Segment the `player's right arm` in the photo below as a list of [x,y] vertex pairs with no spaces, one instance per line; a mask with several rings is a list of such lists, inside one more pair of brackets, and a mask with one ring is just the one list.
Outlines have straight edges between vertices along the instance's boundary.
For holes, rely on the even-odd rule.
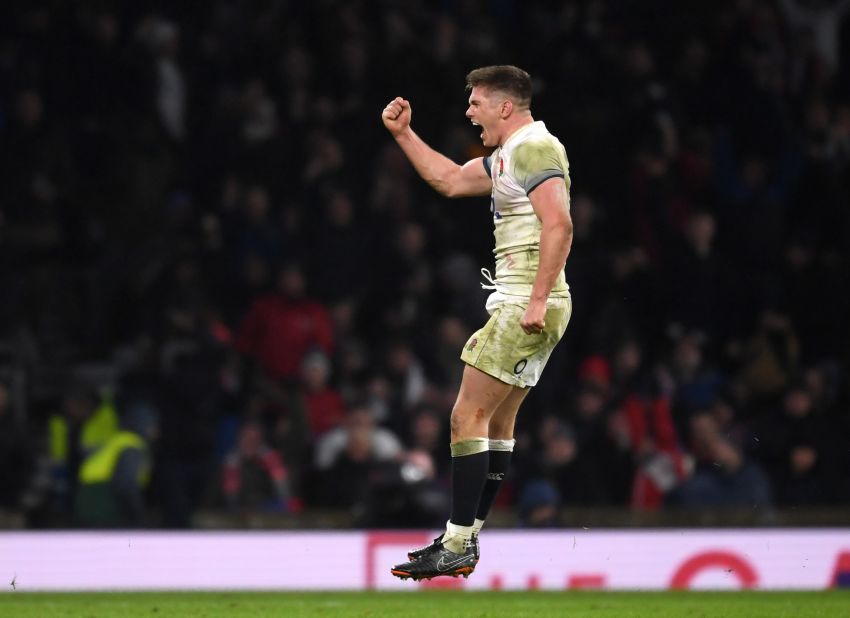
[[412,113],[409,101],[397,96],[383,110],[382,119],[385,126],[390,132],[418,173],[429,185],[444,196],[452,198],[471,196],[490,195],[492,182],[481,157],[473,159],[461,166],[428,146],[412,129],[410,125]]

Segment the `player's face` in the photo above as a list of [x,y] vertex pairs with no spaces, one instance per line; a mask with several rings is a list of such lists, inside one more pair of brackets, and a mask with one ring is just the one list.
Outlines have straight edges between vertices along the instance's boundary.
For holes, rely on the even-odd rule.
[[485,147],[494,147],[499,145],[499,136],[500,110],[502,99],[495,93],[491,93],[479,87],[474,87],[470,93],[469,104],[466,114],[474,126],[480,126],[482,131],[480,136]]

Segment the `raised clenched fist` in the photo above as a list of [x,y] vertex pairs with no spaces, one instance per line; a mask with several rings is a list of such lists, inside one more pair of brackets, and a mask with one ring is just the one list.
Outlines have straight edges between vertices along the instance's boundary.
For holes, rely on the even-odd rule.
[[410,125],[412,114],[411,107],[409,101],[400,97],[395,97],[384,109],[382,113],[382,119],[385,126],[394,136],[398,135]]

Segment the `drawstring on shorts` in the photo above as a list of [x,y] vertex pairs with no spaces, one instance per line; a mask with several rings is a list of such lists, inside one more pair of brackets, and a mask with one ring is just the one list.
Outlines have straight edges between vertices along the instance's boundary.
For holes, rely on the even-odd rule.
[[481,268],[480,271],[481,274],[488,283],[481,283],[482,289],[493,290],[497,289],[495,282],[491,273],[488,268]]

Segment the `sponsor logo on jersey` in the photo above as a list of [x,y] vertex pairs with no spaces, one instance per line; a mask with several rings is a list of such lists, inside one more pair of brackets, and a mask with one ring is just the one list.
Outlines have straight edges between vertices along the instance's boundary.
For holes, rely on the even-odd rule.
[[466,349],[470,352],[472,352],[476,346],[478,342],[477,338],[472,338],[474,339],[471,339],[466,347]]
[[517,375],[521,374],[527,366],[527,359],[522,359],[516,363],[514,367],[513,372]]

